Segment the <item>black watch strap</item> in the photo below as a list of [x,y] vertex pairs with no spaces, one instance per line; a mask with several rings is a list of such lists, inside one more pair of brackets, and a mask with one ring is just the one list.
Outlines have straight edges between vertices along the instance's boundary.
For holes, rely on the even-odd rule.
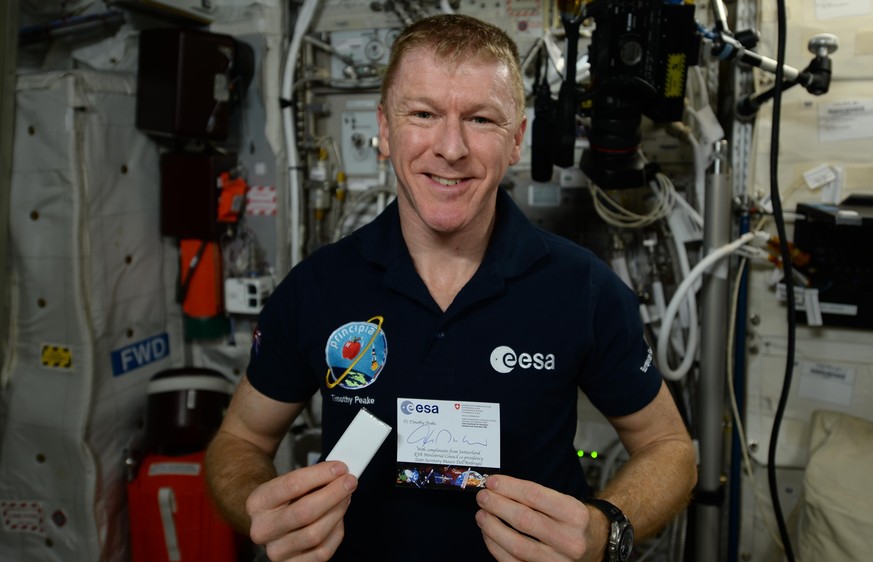
[[608,501],[598,498],[590,498],[585,501],[586,504],[599,510],[605,514],[610,523],[610,527],[605,551],[604,562],[621,562],[627,559],[630,553],[630,549],[623,549],[621,544],[622,534],[626,533],[630,533],[629,539],[632,546],[633,534],[633,529],[628,519],[618,507]]
[[605,500],[597,498],[590,498],[585,501],[585,503],[594,507],[604,513],[610,522],[625,520],[626,518],[621,510],[613,504]]

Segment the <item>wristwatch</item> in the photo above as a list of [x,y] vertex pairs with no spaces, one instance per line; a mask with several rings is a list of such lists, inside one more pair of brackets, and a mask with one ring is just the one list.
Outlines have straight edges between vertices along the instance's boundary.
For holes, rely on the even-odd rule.
[[597,498],[589,498],[585,503],[603,512],[610,522],[610,527],[604,562],[627,562],[633,549],[634,531],[630,522],[620,509],[608,501]]

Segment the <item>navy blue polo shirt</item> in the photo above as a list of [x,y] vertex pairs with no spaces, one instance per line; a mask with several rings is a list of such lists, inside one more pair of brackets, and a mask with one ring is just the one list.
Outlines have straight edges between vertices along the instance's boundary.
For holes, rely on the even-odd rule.
[[[303,402],[319,391],[323,400],[323,451],[327,453],[362,406],[390,425],[397,426],[397,397],[500,403],[501,473],[536,482],[581,499],[590,493],[573,446],[577,420],[577,386],[605,416],[620,416],[638,411],[656,396],[662,381],[643,336],[636,295],[592,252],[533,225],[501,188],[494,232],[481,267],[443,313],[415,270],[401,233],[396,201],[373,221],[339,242],[320,249],[297,265],[276,289],[261,313],[247,373],[253,387],[276,401]],[[392,432],[362,475],[345,519],[345,539],[335,560],[490,560],[475,521],[474,492],[407,489],[395,486],[396,432]]]

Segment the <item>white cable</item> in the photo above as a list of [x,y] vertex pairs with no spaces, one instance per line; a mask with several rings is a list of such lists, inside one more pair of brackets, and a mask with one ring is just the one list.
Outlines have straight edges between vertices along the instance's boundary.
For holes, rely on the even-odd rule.
[[525,57],[520,66],[523,76],[527,73],[527,69],[530,64],[537,59],[539,52],[544,49],[544,39],[541,37],[536,40],[534,44],[528,52]]
[[630,273],[626,257],[623,252],[622,253],[614,257],[610,260],[610,267],[627,286],[632,290],[634,290],[634,285]]
[[[646,215],[637,214],[626,209],[610,198],[595,184],[591,183],[591,191],[596,212],[607,224],[622,228],[641,228],[666,217],[672,223],[675,219],[673,215],[674,205],[678,202],[697,226],[702,226],[704,220],[682,197],[678,196],[672,183],[666,175],[658,173],[651,184],[657,200],[653,209]],[[670,334],[661,329],[658,334],[659,340],[662,336],[670,338],[674,349],[681,355],[693,358],[683,362],[684,375],[691,367],[697,348],[699,337],[695,329],[690,330],[687,342],[683,342],[680,333]],[[690,269],[684,244],[685,240],[674,236],[681,269],[683,276],[687,276]],[[697,313],[694,301],[688,301],[682,315],[689,326],[697,327]]]
[[[731,254],[739,248],[753,240],[758,234],[749,232],[733,242],[712,251],[696,265],[677,288],[669,304],[662,320],[661,333],[657,343],[657,352],[658,366],[665,378],[672,380],[679,380],[685,376],[693,363],[695,354],[689,351],[678,368],[674,370],[669,364],[667,354],[667,347],[673,320],[681,303],[687,298],[694,296],[693,284],[714,264]],[[695,333],[698,328],[697,324],[690,325],[691,333]]]
[[697,82],[695,90],[697,101],[696,107],[701,108],[709,105],[708,87],[707,87],[703,71],[700,65],[696,65],[689,68],[690,72],[689,78],[693,77]]
[[689,217],[696,225],[702,229],[704,222],[703,218],[698,211],[691,206],[684,197],[679,196],[675,197],[675,202],[679,204],[687,213]]
[[[743,460],[743,465],[752,490],[756,498],[756,509],[763,519],[771,537],[779,548],[784,549],[777,530],[773,526],[773,521],[764,514],[762,506],[770,501],[758,487],[748,449],[747,440],[737,401],[736,390],[734,386],[734,373],[733,350],[735,343],[735,335],[740,284],[749,259],[740,260],[734,283],[729,311],[729,323],[727,333],[727,357],[726,374],[732,414],[735,426],[737,430],[739,445]],[[744,249],[752,249],[761,250],[757,248],[745,247]]]
[[672,210],[676,197],[675,187],[666,175],[658,173],[649,184],[652,188],[656,201],[652,209],[645,214],[636,213],[625,208],[611,198],[598,186],[591,181],[590,186],[590,192],[592,196],[595,209],[600,217],[608,224],[621,228],[641,228],[668,216]]
[[[679,213],[674,212],[667,218],[670,229],[682,278],[686,278],[690,275],[691,271],[687,250],[685,244],[691,240],[702,240],[702,233],[692,232],[694,226],[702,227],[703,220],[686,201],[683,197],[676,197],[676,201],[687,211],[686,215],[692,219],[694,225],[687,224],[680,222],[682,218]],[[678,310],[684,326],[690,327],[687,342],[684,342],[684,357],[695,357],[699,340],[697,308],[696,299],[686,299],[683,303],[684,307]],[[677,331],[669,336],[675,348],[683,348],[681,332]],[[689,359],[683,368],[684,370],[680,378],[690,369],[693,359]],[[700,287],[699,282],[692,285],[695,293]],[[662,322],[666,314],[666,310],[662,317]],[[662,328],[660,334],[665,334]]]
[[282,110],[283,125],[288,169],[289,197],[288,211],[290,216],[290,262],[289,267],[296,265],[300,260],[302,255],[301,212],[300,203],[301,191],[299,165],[299,158],[296,145],[296,135],[293,112],[291,101],[293,97],[293,88],[296,63],[303,37],[308,29],[318,4],[319,0],[305,0],[296,21],[294,31],[285,57],[281,93],[281,98],[288,104]]
[[[322,137],[318,137],[315,139],[316,145],[320,148],[324,148],[334,155],[334,163],[337,171],[345,170],[345,167],[337,143],[334,137],[327,135]],[[331,179],[335,179],[334,175]]]
[[[565,63],[562,49],[558,46],[554,36],[548,28],[543,35],[543,44],[545,47],[550,60],[556,72],[562,76],[564,72]],[[559,75],[559,80],[563,79]]]
[[[704,204],[705,196],[705,174],[708,163],[708,152],[701,144],[691,128],[683,122],[671,123],[672,134],[688,142],[691,147],[694,160],[694,201],[697,207],[701,212],[705,208]],[[686,116],[692,117],[698,125],[697,130],[703,127],[700,115],[686,100],[684,110]]]
[[374,187],[358,195],[354,196],[350,193],[350,198],[355,198],[345,203],[345,211],[337,219],[333,234],[333,241],[339,241],[344,235],[344,225],[348,218],[357,213],[363,213],[373,202],[384,196],[387,207],[388,198],[393,197],[395,194],[391,189],[382,187]]
[[[660,322],[664,315],[667,305],[662,282],[657,280],[652,283],[651,289],[656,313],[656,320]],[[670,339],[673,351],[679,356],[683,356],[686,351],[685,347],[686,343],[682,339],[681,334],[677,332]],[[652,325],[652,329],[656,339],[660,334],[660,328]],[[693,343],[696,345],[696,339]]]
[[689,134],[687,139],[692,148],[694,159],[694,175],[695,197],[698,209],[701,211],[705,208],[705,174],[707,165],[705,152],[699,141],[693,134]]
[[[699,332],[697,328],[698,324],[697,303],[695,299],[688,299],[684,301],[684,307],[680,311],[680,315],[684,316],[685,323],[689,328],[687,340],[684,343],[684,353],[683,357],[695,357],[697,352],[697,347],[699,343]],[[687,251],[684,242],[677,241],[677,252],[679,256],[680,270],[683,274],[683,278],[687,278],[691,271]],[[662,333],[668,328],[667,334],[670,334],[669,325],[666,329],[663,324],[667,314],[666,309],[661,319],[662,325]],[[686,373],[690,368],[691,360],[684,368]],[[681,333],[677,332],[680,342],[682,341]],[[698,290],[698,285],[694,284],[694,291]],[[674,346],[680,345],[674,342]]]

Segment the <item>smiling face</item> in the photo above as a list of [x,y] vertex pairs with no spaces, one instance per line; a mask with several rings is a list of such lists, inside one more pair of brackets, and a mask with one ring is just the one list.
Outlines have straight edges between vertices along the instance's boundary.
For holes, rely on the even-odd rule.
[[405,233],[412,229],[424,234],[440,236],[467,233],[488,234],[494,216],[496,192],[508,166],[518,162],[525,123],[513,97],[509,72],[505,65],[477,59],[467,60],[452,64],[436,59],[428,48],[420,47],[407,53],[399,67],[396,79],[379,107],[380,151],[391,158],[398,180],[398,203]]

